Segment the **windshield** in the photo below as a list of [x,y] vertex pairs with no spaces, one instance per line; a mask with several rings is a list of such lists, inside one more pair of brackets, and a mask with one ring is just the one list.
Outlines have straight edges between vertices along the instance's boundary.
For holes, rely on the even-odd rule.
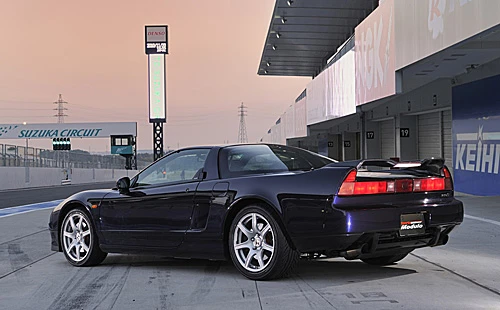
[[331,159],[303,150],[295,148],[276,145],[247,145],[233,146],[222,149],[219,155],[219,159],[220,173],[222,178],[227,178],[253,174],[271,173],[291,171],[308,171],[322,167],[335,161]]

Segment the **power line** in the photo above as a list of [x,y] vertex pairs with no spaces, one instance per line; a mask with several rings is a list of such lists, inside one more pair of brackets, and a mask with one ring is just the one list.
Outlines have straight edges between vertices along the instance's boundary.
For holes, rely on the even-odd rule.
[[57,101],[53,103],[58,105],[58,107],[53,110],[57,110],[57,114],[53,116],[58,117],[58,123],[64,123],[64,117],[67,116],[69,116],[64,113],[65,110],[69,110],[63,105],[69,103],[62,100],[62,94],[59,94],[59,96],[58,101]]
[[240,108],[239,106],[239,112],[240,122],[239,126],[238,143],[248,143],[248,139],[247,134],[245,120],[245,116],[247,116],[246,112],[246,105],[245,107],[242,101]]

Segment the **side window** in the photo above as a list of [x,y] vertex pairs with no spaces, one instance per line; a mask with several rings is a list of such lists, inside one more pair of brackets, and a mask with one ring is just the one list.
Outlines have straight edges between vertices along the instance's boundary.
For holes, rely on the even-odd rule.
[[201,171],[204,166],[209,149],[191,149],[173,153],[157,162],[139,174],[135,186],[142,186],[169,183],[179,183],[177,182],[196,180],[199,176]]

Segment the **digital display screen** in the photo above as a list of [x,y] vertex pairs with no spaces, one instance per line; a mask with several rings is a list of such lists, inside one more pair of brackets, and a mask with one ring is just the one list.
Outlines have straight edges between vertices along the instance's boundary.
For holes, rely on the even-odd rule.
[[146,47],[148,51],[151,50],[155,50],[157,54],[158,53],[167,53],[167,44],[165,43],[147,43],[147,45]]
[[166,122],[166,94],[165,71],[165,55],[161,54],[152,54],[148,55],[149,69],[149,114],[150,122]]

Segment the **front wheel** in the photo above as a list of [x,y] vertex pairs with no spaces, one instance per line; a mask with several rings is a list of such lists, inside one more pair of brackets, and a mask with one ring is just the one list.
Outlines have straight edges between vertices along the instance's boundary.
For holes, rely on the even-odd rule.
[[361,259],[363,262],[372,265],[382,266],[394,264],[394,263],[399,261],[405,258],[409,253],[408,251],[408,253],[404,253],[386,256],[375,257],[373,258]]
[[106,257],[108,255],[99,248],[97,237],[91,221],[88,215],[81,209],[76,208],[69,211],[65,217],[62,224],[60,234],[62,249],[67,260],[74,266],[92,266],[100,264]]
[[233,262],[237,269],[246,277],[253,280],[265,280],[281,278],[289,275],[297,264],[299,259],[299,253],[290,246],[278,224],[271,214],[264,208],[258,205],[246,207],[239,212],[233,221],[230,232],[229,239],[229,251]]

